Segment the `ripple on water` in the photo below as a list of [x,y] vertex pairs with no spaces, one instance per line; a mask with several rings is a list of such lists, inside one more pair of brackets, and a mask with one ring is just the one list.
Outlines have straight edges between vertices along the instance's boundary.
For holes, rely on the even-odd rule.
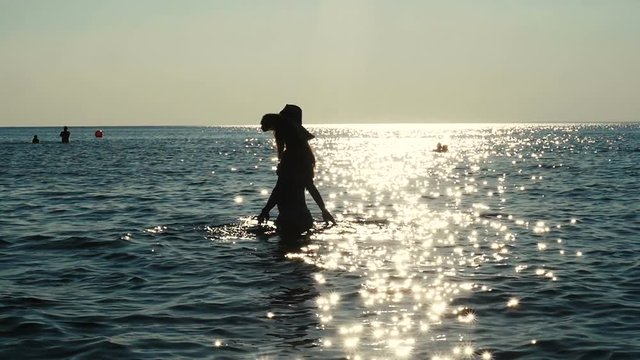
[[[312,143],[317,156],[316,183],[339,222],[334,228],[320,225],[301,244],[283,244],[270,227],[260,228],[250,216],[259,213],[275,180],[273,143],[255,128],[113,128],[102,142],[86,141],[44,151],[14,143],[0,148],[7,161],[0,182],[8,212],[0,223],[0,292],[0,358],[236,358],[535,359],[638,359],[637,266],[637,170],[638,128],[589,125],[396,126],[315,127]],[[431,151],[437,142],[449,143],[450,152],[442,155]],[[61,170],[60,161],[74,165]],[[24,168],[34,169],[25,177]]]

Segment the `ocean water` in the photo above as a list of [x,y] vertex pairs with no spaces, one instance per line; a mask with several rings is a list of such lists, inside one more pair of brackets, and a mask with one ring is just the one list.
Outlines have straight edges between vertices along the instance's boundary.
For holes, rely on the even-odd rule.
[[[636,359],[640,359],[640,124],[508,125],[390,125],[308,126],[317,138],[311,141],[318,160],[315,182],[338,221],[336,226],[323,225],[317,206],[308,197],[309,208],[318,220],[315,231],[294,244],[284,244],[271,232],[256,232],[255,219],[275,182],[275,151],[270,133],[260,133],[256,127],[109,127],[101,140],[93,137],[94,128],[71,128],[71,145],[59,144],[59,128],[0,128],[0,359]],[[432,152],[438,141],[450,145],[447,153]],[[35,133],[42,143],[29,143]]]

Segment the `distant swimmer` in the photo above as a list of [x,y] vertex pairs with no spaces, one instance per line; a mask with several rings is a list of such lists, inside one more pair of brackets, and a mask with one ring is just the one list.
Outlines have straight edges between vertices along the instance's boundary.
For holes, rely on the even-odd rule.
[[443,145],[440,143],[438,143],[436,149],[432,150],[436,152],[447,152],[448,150],[448,145]]
[[60,136],[63,144],[64,143],[69,143],[70,136],[71,134],[69,130],[68,132],[68,127],[66,126],[64,126],[63,130],[60,134]]
[[39,143],[41,141],[39,140],[37,135],[34,135],[33,140],[32,138],[32,143],[35,144]]

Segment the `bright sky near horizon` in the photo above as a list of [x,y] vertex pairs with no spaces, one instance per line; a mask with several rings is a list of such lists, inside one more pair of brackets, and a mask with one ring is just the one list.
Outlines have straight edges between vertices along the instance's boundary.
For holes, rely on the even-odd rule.
[[134,0],[0,0],[0,126],[117,125],[196,125],[257,124],[263,113],[279,111],[287,102],[302,106],[306,123],[417,122],[581,122],[640,121],[640,1],[634,0],[520,0],[385,1],[381,0]]

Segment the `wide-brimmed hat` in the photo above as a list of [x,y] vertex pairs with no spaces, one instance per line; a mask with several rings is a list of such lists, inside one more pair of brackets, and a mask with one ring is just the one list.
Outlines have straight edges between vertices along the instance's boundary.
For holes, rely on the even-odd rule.
[[286,104],[284,108],[281,110],[279,114],[284,117],[288,119],[296,124],[301,126],[302,124],[302,110],[299,106],[291,104]]
[[302,110],[299,106],[292,104],[286,104],[284,108],[280,111],[279,115],[292,123],[296,126],[300,137],[307,141],[316,137],[312,134],[302,126]]

